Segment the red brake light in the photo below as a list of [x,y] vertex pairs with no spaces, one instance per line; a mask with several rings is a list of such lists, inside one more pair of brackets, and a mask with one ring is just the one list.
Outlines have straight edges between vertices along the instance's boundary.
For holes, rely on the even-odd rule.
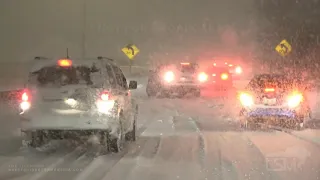
[[67,59],[62,59],[58,61],[58,65],[62,67],[70,67],[72,65],[72,61]]
[[106,101],[108,101],[110,98],[110,96],[108,92],[103,92],[100,96],[101,100]]
[[29,96],[28,96],[27,92],[24,92],[22,95],[22,101],[28,101],[29,100]]
[[23,92],[21,98],[20,107],[23,112],[27,110],[31,107],[30,98],[28,92],[24,91],[26,92]]
[[235,72],[238,74],[241,74],[242,72],[242,68],[239,66],[235,68]]
[[266,87],[265,92],[274,92],[276,90],[273,88],[267,88]]
[[205,72],[201,72],[198,76],[198,80],[201,82],[203,82],[207,81],[208,77],[208,76]]
[[228,78],[228,74],[227,73],[223,73],[222,75],[221,73],[221,79],[223,80],[227,80]]

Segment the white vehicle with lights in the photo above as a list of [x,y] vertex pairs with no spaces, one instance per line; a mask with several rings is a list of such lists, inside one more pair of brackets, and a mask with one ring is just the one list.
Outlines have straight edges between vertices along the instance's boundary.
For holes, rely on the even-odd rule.
[[136,138],[136,125],[138,110],[138,106],[131,96],[130,89],[137,89],[137,81],[130,81],[129,86],[124,75],[119,67],[110,59],[102,57],[87,59],[50,59],[38,57],[28,77],[28,81],[24,90],[21,95],[20,106],[21,111],[20,116],[22,132],[25,134],[30,146],[37,147],[42,145],[51,139],[61,139],[71,137],[79,137],[83,135],[96,135],[99,139],[101,144],[105,145],[111,152],[120,152],[126,139],[134,142]]
[[146,89],[146,91],[149,97],[160,95],[161,96],[168,96],[174,94],[176,94],[181,97],[191,92],[194,96],[199,97],[201,93],[200,87],[202,83],[206,82],[208,76],[203,72],[199,72],[199,68],[198,64],[194,63],[185,62],[183,63],[166,65],[162,65],[158,67],[155,71],[151,71],[151,73],[149,76],[148,83]]
[[311,112],[308,101],[305,95],[305,91],[300,84],[296,84],[294,79],[291,79],[284,75],[274,74],[263,74],[259,75],[256,75],[249,83],[245,90],[239,94],[239,99],[241,104],[240,117],[240,122],[242,127],[249,128],[255,127],[255,126],[267,123],[267,124],[274,123],[283,127],[295,128],[299,129],[303,128],[306,122],[311,119]]

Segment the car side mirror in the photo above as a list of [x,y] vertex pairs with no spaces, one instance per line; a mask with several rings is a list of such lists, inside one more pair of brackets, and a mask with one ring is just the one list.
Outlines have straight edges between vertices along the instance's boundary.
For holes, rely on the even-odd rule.
[[137,81],[130,81],[129,84],[129,89],[133,90],[131,89],[137,89]]

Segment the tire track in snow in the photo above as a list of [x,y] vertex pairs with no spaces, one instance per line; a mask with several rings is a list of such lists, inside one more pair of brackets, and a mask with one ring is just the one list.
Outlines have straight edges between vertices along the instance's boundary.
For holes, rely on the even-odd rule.
[[[313,141],[305,137],[297,135],[293,133],[294,131],[294,130],[286,128],[284,128],[276,126],[270,126],[269,124],[269,128],[270,128],[275,131],[287,134],[297,139],[310,143],[319,148],[320,148],[320,144],[316,143]],[[261,125],[263,125],[262,123]]]
[[142,165],[142,163],[152,163],[150,160],[146,161],[146,159],[153,159],[158,153],[160,145],[161,139],[161,137],[148,137],[143,139],[144,141],[143,145],[139,145],[135,150],[131,151],[124,156],[111,168],[104,172],[103,177],[102,175],[99,179],[109,180],[110,179],[119,179],[123,180],[132,179],[130,175],[132,174],[136,167],[138,167]]
[[82,150],[85,148],[84,145],[80,145],[82,146],[79,146],[71,152],[61,157],[60,157],[54,162],[51,165],[46,168],[49,171],[42,171],[33,175],[30,179],[34,180],[38,180],[42,178],[46,179],[48,179],[44,177],[49,173],[50,173],[50,170],[52,170],[56,169],[61,165],[68,160],[73,156],[74,156],[78,154],[83,154],[86,152]]

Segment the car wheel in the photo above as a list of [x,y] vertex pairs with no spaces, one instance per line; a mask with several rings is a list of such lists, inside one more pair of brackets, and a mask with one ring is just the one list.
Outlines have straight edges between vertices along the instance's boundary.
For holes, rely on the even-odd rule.
[[257,125],[253,122],[246,119],[245,121],[244,119],[244,121],[240,123],[240,127],[243,129],[248,130],[250,131],[255,130],[257,129]]
[[200,90],[196,90],[194,93],[195,98],[196,97],[200,97],[201,95],[201,91]]
[[152,97],[156,96],[156,92],[151,90],[149,86],[146,88],[146,92],[148,96],[148,97]]
[[31,141],[29,145],[30,145],[30,147],[36,148],[41,146],[45,144],[46,140],[45,142],[45,136],[44,132],[40,131],[36,131],[34,132],[30,132],[31,134]]
[[295,127],[295,130],[300,130],[298,131],[303,130],[304,130],[307,123],[308,122],[312,119],[311,112],[312,111],[308,110],[307,111],[301,119],[301,120],[296,121],[295,125],[294,129]]
[[121,114],[119,118],[120,118],[119,123],[120,121],[119,126],[117,130],[117,136],[108,135],[107,138],[108,149],[110,152],[117,153],[121,151],[122,151],[124,145],[124,141],[123,126],[122,124],[124,116]]
[[125,137],[126,141],[136,141],[136,124],[138,116],[138,106],[136,106],[134,115],[133,119],[134,117],[133,122],[133,128],[130,132],[126,133]]

